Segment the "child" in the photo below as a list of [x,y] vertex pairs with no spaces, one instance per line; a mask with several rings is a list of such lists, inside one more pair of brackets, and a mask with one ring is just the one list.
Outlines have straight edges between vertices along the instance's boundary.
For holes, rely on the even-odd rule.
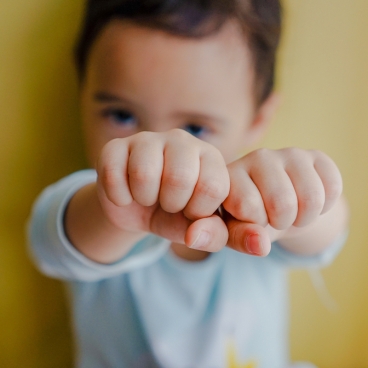
[[46,189],[35,204],[29,229],[32,253],[41,270],[48,275],[65,280],[69,288],[77,346],[77,368],[114,367],[219,368],[241,365],[256,368],[285,368],[288,364],[287,321],[287,268],[291,266],[319,266],[330,262],[342,246],[346,225],[346,207],[341,197],[342,184],[339,172],[332,160],[321,152],[290,148],[278,150],[259,149],[239,158],[241,152],[259,139],[265,131],[277,105],[277,98],[273,91],[275,56],[280,34],[280,7],[277,0],[90,0],[76,50],[76,59],[79,72],[82,114],[87,156],[94,169],[74,173]]

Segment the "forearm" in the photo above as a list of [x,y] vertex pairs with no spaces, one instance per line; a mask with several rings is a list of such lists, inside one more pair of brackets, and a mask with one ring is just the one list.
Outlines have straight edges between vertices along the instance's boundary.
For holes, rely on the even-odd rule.
[[277,241],[281,247],[295,254],[308,255],[314,255],[322,252],[330,246],[336,238],[347,230],[349,215],[348,205],[344,197],[342,195],[331,210],[319,217],[319,218],[309,225],[304,227],[292,227],[284,231],[280,231],[270,228],[270,236],[272,241]]
[[97,195],[96,184],[94,183],[81,188],[72,198],[65,212],[64,223],[65,232],[70,241],[76,249],[90,259],[97,262],[107,264],[115,262],[128,253],[135,243],[136,243],[147,234],[143,232],[132,232],[118,228],[109,221],[104,214]]

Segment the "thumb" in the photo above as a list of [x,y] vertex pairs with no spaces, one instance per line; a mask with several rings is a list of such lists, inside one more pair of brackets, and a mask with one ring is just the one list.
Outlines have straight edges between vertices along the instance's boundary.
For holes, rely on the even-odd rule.
[[228,237],[228,231],[224,222],[221,217],[215,214],[211,216],[194,221],[187,219],[184,215],[182,211],[174,214],[166,212],[160,207],[157,207],[154,211],[150,220],[150,224],[149,231],[170,240],[175,243],[184,244],[190,248],[210,252],[216,252],[223,248],[226,245]]
[[194,222],[189,226],[185,235],[185,243],[189,248],[194,249],[210,252],[216,252],[222,249],[227,244],[228,236],[228,231],[226,226],[224,222],[221,217],[216,214],[212,215],[212,216],[200,219]]
[[233,249],[240,252],[255,256],[264,256],[268,255],[271,249],[271,243],[269,235],[267,229],[257,224],[243,222],[232,218],[226,221],[227,226],[229,234],[228,246]]

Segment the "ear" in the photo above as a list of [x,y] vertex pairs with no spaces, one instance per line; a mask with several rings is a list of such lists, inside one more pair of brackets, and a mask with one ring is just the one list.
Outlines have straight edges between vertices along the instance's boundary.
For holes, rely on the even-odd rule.
[[275,113],[281,102],[281,97],[277,92],[272,92],[262,104],[256,111],[250,126],[248,126],[246,141],[247,146],[253,145],[262,138],[270,124]]

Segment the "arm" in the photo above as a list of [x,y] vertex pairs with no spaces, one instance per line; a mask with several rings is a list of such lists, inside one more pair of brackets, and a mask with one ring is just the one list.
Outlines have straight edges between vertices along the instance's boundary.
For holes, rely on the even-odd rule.
[[[103,211],[97,195],[96,183],[92,183],[80,189],[73,197],[67,207],[64,220],[64,227],[68,238],[73,245],[83,254],[91,260],[101,263],[111,263],[123,257],[133,246],[136,243],[147,234],[142,231],[129,231],[116,226],[108,220]],[[126,210],[129,211],[128,205]]]
[[333,208],[328,212],[322,215],[312,223],[302,228],[291,226],[287,231],[278,231],[270,228],[270,236],[273,241],[277,241],[280,246],[292,253],[303,255],[313,255],[321,253],[332,244],[336,239],[347,231],[349,214],[347,202],[345,198],[342,195],[337,201]]

